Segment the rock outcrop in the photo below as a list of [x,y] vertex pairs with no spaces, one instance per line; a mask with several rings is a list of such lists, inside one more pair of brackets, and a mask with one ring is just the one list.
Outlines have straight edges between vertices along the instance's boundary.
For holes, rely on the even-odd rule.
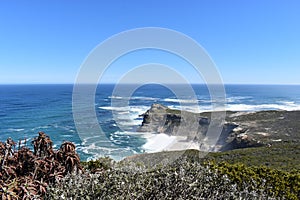
[[[265,145],[271,145],[275,142],[300,142],[300,124],[298,123],[300,118],[300,111],[261,111],[252,113],[248,112],[227,112],[226,121],[223,125],[218,141],[212,150],[217,151],[224,151],[234,149],[260,146]],[[162,133],[178,136],[186,136],[187,140],[200,142],[200,144],[205,143],[205,139],[207,138],[207,132],[211,122],[211,113],[194,113],[172,109],[160,104],[153,104],[149,110],[142,114],[143,120],[142,124],[137,131],[144,132],[152,132],[157,134]]]
[[190,113],[183,111],[170,109],[167,107],[163,105],[159,104],[153,104],[150,109],[146,111],[147,112],[141,115],[142,117],[143,115],[143,120],[142,124],[137,131],[146,132],[165,133],[171,135],[176,135],[181,134],[179,128],[187,132],[191,132],[193,127],[191,127],[193,122],[197,121],[206,122],[205,127],[209,124],[208,118],[204,118],[199,120],[199,115],[194,113]]

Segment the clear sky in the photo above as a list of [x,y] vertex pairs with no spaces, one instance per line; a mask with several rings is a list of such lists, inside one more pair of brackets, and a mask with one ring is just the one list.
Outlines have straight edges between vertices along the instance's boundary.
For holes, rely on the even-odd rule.
[[[125,30],[143,27],[162,27],[176,30],[189,36],[203,46],[214,61],[220,72],[225,83],[284,84],[300,84],[300,1],[284,0],[242,0],[189,0],[185,1],[169,0],[109,0],[87,1],[79,0],[75,1],[67,0],[34,0],[22,1],[0,0],[0,83],[73,83],[81,64],[93,48],[101,42],[113,35]],[[187,65],[164,53],[144,51],[133,56],[131,55],[115,63],[111,69],[103,79],[104,82],[114,82],[125,72],[136,65],[153,61],[170,60],[169,64],[193,82],[197,82],[197,78]]]

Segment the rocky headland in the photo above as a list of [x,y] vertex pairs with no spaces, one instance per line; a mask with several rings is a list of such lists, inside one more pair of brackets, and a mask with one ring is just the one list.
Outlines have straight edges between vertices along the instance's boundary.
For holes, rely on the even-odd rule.
[[[225,121],[223,125],[221,133],[216,144],[213,148],[209,148],[210,151],[223,151],[243,148],[265,146],[270,146],[276,143],[299,143],[300,139],[300,111],[270,111],[248,112],[235,112],[227,111]],[[149,110],[142,114],[143,120],[142,124],[137,130],[141,132],[152,132],[156,134],[164,133],[173,136],[185,136],[186,141],[197,142],[201,146],[205,144],[205,140],[211,121],[211,112],[201,113],[195,113],[171,109],[161,104],[153,104]]]

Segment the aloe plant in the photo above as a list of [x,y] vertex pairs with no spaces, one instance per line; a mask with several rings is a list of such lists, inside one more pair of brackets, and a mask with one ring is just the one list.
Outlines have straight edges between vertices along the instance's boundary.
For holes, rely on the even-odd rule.
[[53,144],[49,136],[48,136],[43,132],[39,132],[37,137],[32,141],[34,151],[33,152],[28,148],[26,146],[26,140],[24,141],[24,145],[21,147],[22,141],[19,141],[18,149],[15,148],[16,143],[10,138],[4,143],[0,141],[0,195],[1,199],[42,199],[46,194],[49,184],[56,184],[61,179],[69,173],[77,173],[82,171],[79,157],[75,150],[75,145],[70,142],[64,142],[59,150],[54,150],[52,146]]

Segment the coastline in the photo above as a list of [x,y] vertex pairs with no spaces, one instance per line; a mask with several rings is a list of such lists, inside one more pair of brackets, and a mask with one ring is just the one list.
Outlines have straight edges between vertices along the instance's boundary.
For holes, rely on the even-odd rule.
[[[49,134],[53,139],[54,145],[58,146],[62,140],[70,140],[78,145],[78,152],[83,160],[94,159],[100,156],[110,156],[119,160],[121,157],[145,152],[142,148],[146,141],[139,134],[135,132],[135,128],[142,122],[142,118],[137,116],[148,110],[153,103],[160,103],[167,106],[172,109],[183,109],[188,108],[191,112],[194,107],[187,103],[183,104],[169,91],[165,88],[155,85],[147,85],[140,88],[130,97],[119,94],[113,94],[114,85],[100,85],[96,92],[95,105],[96,115],[101,127],[105,132],[105,134],[95,136],[94,130],[90,129],[85,133],[84,138],[85,143],[82,143],[80,135],[77,131],[72,116],[72,85],[28,85],[8,86],[2,85],[0,88],[1,93],[0,97],[1,101],[0,118],[1,125],[0,130],[0,140],[6,140],[9,136],[16,141],[20,139],[32,139],[37,131],[43,131]],[[269,109],[265,112],[273,112],[270,110],[297,110],[300,106],[300,86],[283,86],[241,85],[225,85],[229,109],[233,109],[233,112],[227,111],[233,121],[234,115],[241,115],[250,116],[250,112],[256,113],[263,109]],[[281,124],[282,129],[277,136],[272,134],[273,130],[265,130],[261,124],[259,130],[253,130],[250,125],[243,123],[250,120],[244,119],[237,123],[249,129],[250,136],[256,137],[255,132],[265,133],[260,137],[264,140],[268,138],[262,136],[270,134],[276,142],[280,139],[289,141],[288,136],[281,137],[284,127],[286,128],[286,134],[294,135],[290,131],[288,125]],[[198,103],[201,110],[201,115],[205,115],[211,109],[211,103],[209,95],[204,86],[200,85],[192,85],[198,98]],[[128,106],[111,105],[112,101],[122,102],[125,101],[131,101]],[[104,143],[105,142],[108,138],[110,142]],[[265,128],[269,128],[267,122]],[[278,121],[282,124],[282,119]],[[244,112],[235,112],[236,110]],[[124,88],[126,91],[126,84]]]
[[[300,110],[294,111],[272,110],[252,112],[238,112],[228,111],[226,117],[222,130],[215,144],[211,146],[206,142],[206,136],[208,129],[211,125],[210,118],[211,113],[192,113],[182,115],[180,110],[175,110],[160,104],[153,104],[150,109],[143,114],[143,121],[141,126],[139,127],[138,132],[152,132],[152,135],[147,134],[146,138],[148,142],[143,147],[147,153],[151,153],[165,151],[174,151],[191,149],[202,150],[209,152],[214,151],[219,152],[243,148],[269,146],[281,142],[300,142],[300,133],[299,135],[300,126],[295,119],[300,119]],[[190,123],[181,124],[182,121],[191,121],[193,118],[198,120],[198,125],[193,129]],[[180,131],[178,128],[180,125]]]

